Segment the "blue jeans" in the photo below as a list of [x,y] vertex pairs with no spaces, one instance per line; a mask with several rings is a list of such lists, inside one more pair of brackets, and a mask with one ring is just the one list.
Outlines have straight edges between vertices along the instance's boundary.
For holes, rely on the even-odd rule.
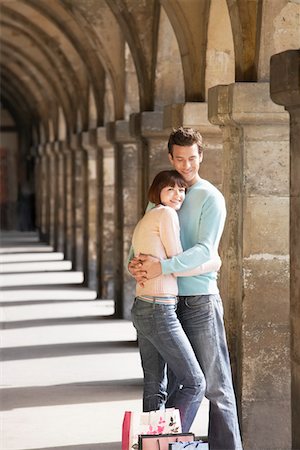
[[168,305],[144,302],[137,297],[134,301],[132,309],[132,319],[137,332],[138,341],[144,377],[143,410],[147,411],[164,409],[167,397],[166,363],[171,369],[180,383],[180,387],[173,396],[173,407],[179,408],[183,432],[188,432],[192,424],[205,393],[205,380],[190,343],[176,315],[176,305]]
[[[179,297],[177,315],[192,346],[206,380],[206,391],[205,395],[210,402],[208,439],[210,450],[241,450],[242,446],[238,421],[235,396],[233,388],[231,369],[224,326],[222,301],[219,295],[200,295],[194,296]],[[168,390],[170,394],[166,406],[171,407],[176,397],[176,392],[180,383],[175,379],[176,375],[168,374],[169,382]]]

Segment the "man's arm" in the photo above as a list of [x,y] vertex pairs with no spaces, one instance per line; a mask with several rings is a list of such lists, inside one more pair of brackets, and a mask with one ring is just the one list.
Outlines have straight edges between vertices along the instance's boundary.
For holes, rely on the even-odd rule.
[[182,272],[193,269],[198,266],[205,263],[214,257],[217,251],[224,226],[226,215],[226,210],[224,198],[221,196],[210,196],[206,201],[202,208],[200,220],[197,232],[195,238],[196,243],[190,248],[181,253],[181,254],[167,260],[161,261],[161,269],[163,274]]
[[139,264],[142,264],[139,269],[147,272],[147,280],[163,274],[167,274],[174,273],[176,276],[178,272],[183,273],[196,268],[209,261],[216,252],[223,231],[226,215],[226,211],[225,202],[222,196],[218,198],[211,196],[202,207],[201,218],[197,235],[197,244],[178,255],[165,260],[162,260],[141,254]]

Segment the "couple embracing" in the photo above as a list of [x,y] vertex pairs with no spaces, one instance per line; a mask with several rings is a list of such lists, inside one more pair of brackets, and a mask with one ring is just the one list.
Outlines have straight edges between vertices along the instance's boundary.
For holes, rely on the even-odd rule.
[[221,265],[218,249],[226,217],[226,209],[223,194],[209,182],[200,177],[199,170],[203,158],[202,137],[198,131],[181,127],[171,133],[168,143],[169,159],[174,169],[160,172],[154,179],[148,193],[149,204],[146,213],[134,229],[128,268],[137,281],[136,295],[132,309],[132,320],[136,329],[144,377],[143,410],[148,411],[174,407],[180,411],[183,432],[189,431],[204,395],[210,402],[208,439],[210,450],[242,450],[231,370],[223,318],[223,307],[217,284],[217,272]]

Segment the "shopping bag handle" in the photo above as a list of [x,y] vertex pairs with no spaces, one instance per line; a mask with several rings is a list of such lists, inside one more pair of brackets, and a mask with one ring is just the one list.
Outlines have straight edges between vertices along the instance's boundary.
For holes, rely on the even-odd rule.
[[[158,446],[157,450],[161,450],[160,444],[160,440],[158,438],[157,441]],[[178,436],[175,441],[173,442],[178,442]]]

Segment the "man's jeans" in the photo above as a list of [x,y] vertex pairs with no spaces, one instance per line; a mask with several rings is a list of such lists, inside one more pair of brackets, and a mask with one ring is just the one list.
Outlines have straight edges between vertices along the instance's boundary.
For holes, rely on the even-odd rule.
[[[177,307],[177,315],[191,343],[206,380],[206,391],[205,395],[210,402],[208,438],[210,450],[241,450],[242,448],[236,408],[236,402],[232,382],[232,377],[223,319],[223,308],[222,301],[219,295],[202,295],[198,296],[192,296],[180,297]],[[170,408],[174,402],[174,397],[179,384],[170,373],[168,390],[170,394],[167,404]]]
[[143,411],[164,409],[167,395],[166,388],[167,383],[166,376],[166,363],[171,368],[180,384],[180,388],[174,393],[172,406],[179,409],[181,418],[183,432],[189,431],[205,393],[205,380],[190,343],[176,315],[176,305],[168,305],[145,302],[136,297],[132,309],[132,320],[137,331],[138,341],[144,375]]

